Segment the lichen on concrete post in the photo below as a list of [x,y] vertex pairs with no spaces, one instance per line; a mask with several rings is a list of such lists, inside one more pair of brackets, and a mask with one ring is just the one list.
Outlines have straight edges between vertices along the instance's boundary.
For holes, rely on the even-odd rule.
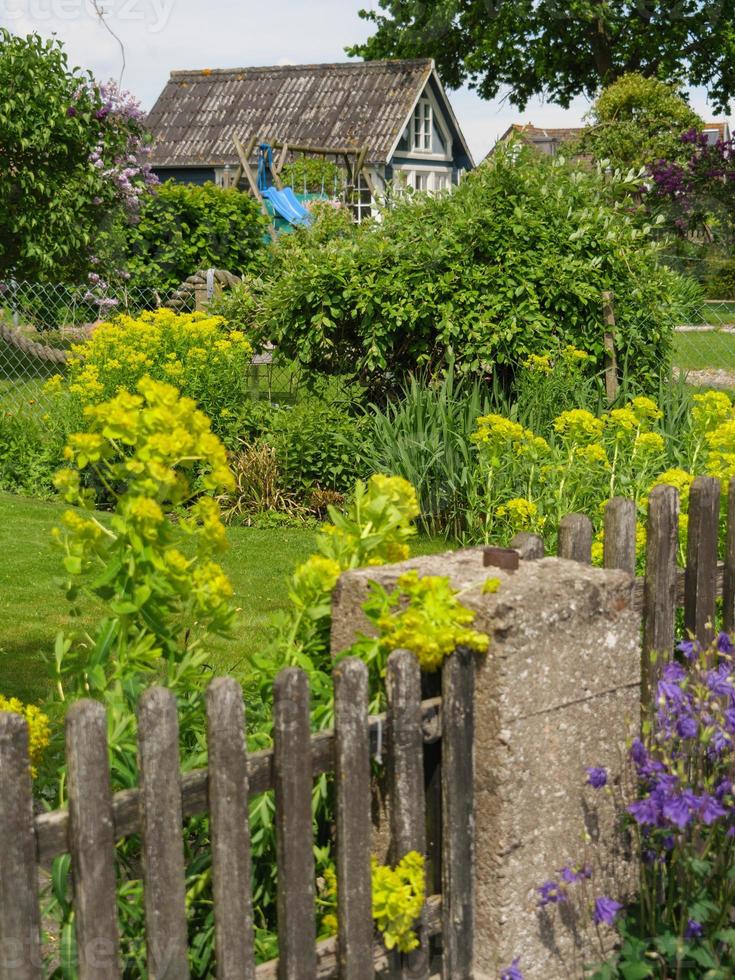
[[[483,549],[472,549],[345,573],[334,598],[332,643],[336,654],[370,626],[361,609],[372,580],[390,590],[404,571],[416,569],[423,575],[449,575],[464,604],[477,612],[475,627],[490,636],[488,654],[479,658],[476,692],[475,798],[476,802],[476,891],[475,980],[495,980],[502,968],[518,957],[526,980],[566,980],[583,976],[583,966],[602,960],[613,938],[591,927],[591,918],[581,912],[596,896],[626,897],[635,879],[631,856],[617,820],[629,778],[626,748],[640,724],[640,615],[633,610],[633,579],[624,572],[604,570],[554,558],[523,562],[513,574],[483,567]],[[593,878],[569,887],[570,901],[540,908],[538,888],[565,867],[576,868],[592,862]],[[605,767],[609,784],[601,790],[585,785],[587,767]],[[484,594],[481,587],[489,576],[502,581],[496,594]]]

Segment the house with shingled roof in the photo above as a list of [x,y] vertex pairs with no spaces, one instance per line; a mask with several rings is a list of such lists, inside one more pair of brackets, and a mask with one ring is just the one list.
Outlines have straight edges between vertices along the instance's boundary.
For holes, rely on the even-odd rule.
[[155,140],[151,163],[160,179],[196,183],[211,181],[230,187],[239,166],[235,138],[245,145],[254,138],[271,143],[364,149],[364,168],[373,192],[381,191],[394,179],[422,191],[434,192],[451,188],[475,163],[432,60],[419,59],[189,71],[174,71],[147,119]]
[[[577,139],[585,130],[581,127],[565,127],[559,128],[537,127],[529,123],[524,125],[520,124],[512,124],[503,134],[496,145],[509,142],[513,138],[519,139],[523,142],[534,147],[546,155],[555,155],[561,151],[565,145]],[[709,142],[713,145],[719,141],[728,142],[731,138],[729,124],[725,121],[705,123],[703,131]]]

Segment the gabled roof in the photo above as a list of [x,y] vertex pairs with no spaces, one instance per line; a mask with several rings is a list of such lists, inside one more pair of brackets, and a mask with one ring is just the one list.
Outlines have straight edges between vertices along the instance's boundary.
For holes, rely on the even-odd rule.
[[[433,60],[421,60],[354,62],[320,65],[263,67],[222,70],[174,71],[147,119],[156,141],[151,160],[154,167],[212,166],[237,163],[233,135],[245,142],[252,137],[321,146],[368,146],[368,163],[387,163],[426,84],[435,73]],[[467,146],[457,126],[457,134],[464,150]],[[450,106],[447,114],[456,126]]]
[[500,142],[506,141],[515,135],[529,142],[549,140],[564,142],[577,137],[584,131],[582,127],[563,127],[559,128],[537,127],[529,123],[524,125],[518,124],[512,124],[500,138]]

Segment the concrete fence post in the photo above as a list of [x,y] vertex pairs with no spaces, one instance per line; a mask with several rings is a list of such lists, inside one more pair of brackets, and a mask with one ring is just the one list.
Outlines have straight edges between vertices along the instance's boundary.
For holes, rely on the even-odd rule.
[[[627,843],[617,829],[616,815],[630,786],[625,747],[640,727],[640,615],[632,609],[633,579],[623,571],[598,569],[557,558],[523,561],[514,573],[483,567],[483,549],[477,548],[346,573],[340,581],[334,599],[332,644],[336,654],[370,627],[361,610],[371,580],[391,589],[402,572],[415,568],[423,575],[449,575],[464,604],[477,611],[475,627],[490,635],[489,653],[479,658],[476,686],[475,758],[476,848],[475,980],[492,980],[517,956],[526,980],[566,980],[583,975],[583,965],[601,961],[613,937],[587,927],[580,907],[601,896],[624,898],[633,890],[635,874]],[[574,868],[592,862],[593,878],[570,888],[570,902],[540,908],[537,888],[567,866]],[[587,767],[606,767],[609,785],[601,790],[585,785]],[[497,577],[502,583],[496,594],[483,594],[482,586],[488,577]]]

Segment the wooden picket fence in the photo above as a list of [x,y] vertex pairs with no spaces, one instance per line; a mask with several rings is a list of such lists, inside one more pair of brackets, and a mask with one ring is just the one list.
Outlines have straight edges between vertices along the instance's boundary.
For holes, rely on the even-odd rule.
[[[444,669],[440,696],[422,701],[420,668],[412,654],[402,651],[390,656],[387,673],[388,708],[386,716],[368,717],[368,672],[363,662],[348,658],[334,670],[335,730],[311,734],[307,674],[293,667],[283,670],[274,685],[274,744],[272,750],[247,753],[242,690],[232,678],[213,680],[206,697],[209,768],[180,775],[177,708],[171,692],[156,686],[141,697],[138,716],[140,787],[113,794],[110,787],[105,711],[98,702],[80,701],[70,708],[65,726],[69,808],[34,817],[26,722],[18,715],[0,713],[0,979],[37,980],[43,975],[38,869],[64,853],[70,853],[80,980],[112,980],[121,976],[115,866],[115,842],[135,833],[141,835],[148,977],[189,978],[182,825],[185,817],[210,814],[215,931],[216,975],[220,980],[312,980],[339,976],[345,980],[367,980],[388,962],[393,975],[421,980],[432,975],[432,950],[440,949],[442,977],[471,977],[473,950],[473,713],[474,661],[471,652],[459,650]],[[405,958],[386,953],[374,930],[371,901],[371,757],[385,755],[390,799],[391,854],[394,862],[412,850],[427,852],[424,749],[440,741],[443,760],[440,772],[442,820],[441,893],[428,896],[419,932],[422,947]],[[279,960],[256,966],[254,954],[248,799],[274,789],[276,806]],[[316,775],[335,773],[338,937],[318,944],[315,925],[315,872],[312,835],[312,786]]]
[[[654,488],[648,499],[647,545],[645,575],[636,579],[634,604],[642,614],[643,694],[645,702],[655,689],[661,666],[669,659],[674,648],[678,608],[683,610],[684,629],[705,648],[713,641],[716,625],[717,600],[722,598],[721,627],[727,632],[735,632],[735,477],[727,487],[726,540],[723,561],[719,560],[719,536],[723,502],[721,481],[703,476],[693,480],[689,494],[686,563],[683,569],[678,563],[680,499],[676,488],[664,485]],[[632,500],[620,497],[608,501],[604,517],[604,567],[636,573],[636,506]],[[572,513],[561,521],[558,536],[558,556],[590,564],[592,561],[593,527],[589,517]],[[543,539],[535,535],[519,534],[512,544],[526,560],[542,557],[544,553]]]

